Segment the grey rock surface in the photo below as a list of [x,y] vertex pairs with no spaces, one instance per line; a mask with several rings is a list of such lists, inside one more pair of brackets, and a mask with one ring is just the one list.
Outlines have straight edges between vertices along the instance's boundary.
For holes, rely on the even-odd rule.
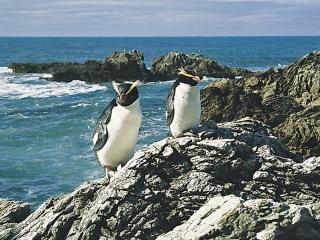
[[0,199],[0,239],[9,239],[10,235],[11,235],[11,231],[16,225],[16,224],[21,222],[27,218],[31,213],[30,205],[29,204],[5,199]]
[[1,224],[10,223],[18,223],[24,220],[31,212],[30,205],[28,204],[10,200],[2,199],[0,199],[0,226]]
[[157,240],[187,240],[210,239],[244,239],[248,240],[291,239],[318,239],[320,235],[320,227],[319,216],[320,210],[319,206],[313,205],[309,205],[303,206],[299,205],[275,202],[269,199],[257,199],[245,201],[239,197],[232,195],[226,196],[218,196],[213,198],[192,215],[189,220],[171,231],[157,238]]
[[[178,138],[168,138],[153,144],[145,149],[138,151],[122,170],[109,182],[105,179],[87,182],[78,187],[74,192],[49,199],[26,219],[10,228],[5,228],[0,231],[0,239],[155,239],[162,234],[168,233],[185,222],[213,197],[235,195],[224,200],[239,202],[239,208],[231,208],[223,214],[226,218],[231,213],[230,218],[221,229],[237,229],[235,235],[259,233],[264,229],[272,229],[272,224],[264,228],[257,223],[252,223],[251,232],[247,233],[245,228],[234,226],[239,222],[252,219],[261,219],[256,221],[269,222],[262,217],[274,218],[278,215],[288,216],[288,225],[295,220],[304,224],[305,215],[312,226],[319,226],[319,216],[316,220],[313,214],[305,214],[311,209],[318,211],[320,195],[320,158],[313,157],[302,163],[295,160],[295,155],[287,151],[271,133],[267,126],[261,122],[246,118],[237,121],[217,124],[210,122],[194,133],[187,133]],[[297,220],[298,212],[303,212],[303,220]],[[284,238],[293,234],[288,230],[283,233]],[[211,234],[219,235],[213,225]],[[281,225],[283,220],[270,220]],[[284,209],[293,209],[291,215]],[[253,200],[251,206],[248,205],[248,200]],[[254,208],[255,203],[259,205],[258,209]],[[234,212],[241,212],[240,217]],[[254,200],[262,198],[270,200],[264,200]],[[307,205],[312,207],[304,207],[299,205]],[[277,210],[278,202],[281,207]],[[302,239],[313,239],[306,237]]]

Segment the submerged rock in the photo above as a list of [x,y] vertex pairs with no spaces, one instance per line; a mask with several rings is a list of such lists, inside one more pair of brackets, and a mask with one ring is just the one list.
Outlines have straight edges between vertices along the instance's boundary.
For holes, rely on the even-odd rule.
[[192,70],[197,72],[197,75],[202,76],[221,78],[234,78],[237,76],[243,76],[251,74],[251,72],[245,69],[235,68],[224,66],[213,60],[209,58],[202,55],[196,54],[187,54],[174,52],[170,52],[170,53],[160,56],[154,59],[151,66],[151,73],[153,74],[153,78],[159,80],[171,80],[176,78],[177,74],[177,69],[181,68],[181,67]]
[[[303,239],[310,239],[319,232],[320,166],[320,158],[315,157],[301,163],[296,161],[294,155],[286,150],[271,133],[267,126],[260,122],[248,118],[220,124],[209,123],[199,129],[198,133],[187,133],[178,138],[167,138],[137,152],[124,168],[109,183],[107,178],[84,183],[73,192],[48,200],[25,220],[0,233],[0,239],[155,239],[161,235],[160,239],[171,239],[182,229],[191,232],[190,226],[195,222],[194,236],[207,236],[203,234],[207,225],[212,226],[208,236],[214,236],[222,239],[226,236],[250,236],[244,239],[253,239],[257,236],[261,236],[265,239],[276,239],[268,236],[280,234],[283,239],[297,236]],[[196,221],[199,216],[203,216],[203,225]],[[257,200],[263,198],[268,200]]]
[[222,80],[214,82],[205,88],[202,92],[202,121],[214,120],[219,122],[230,121],[249,116],[262,121],[271,126],[278,137],[280,137],[290,150],[302,155],[306,158],[313,155],[320,155],[319,143],[320,145],[319,117],[320,93],[320,50],[309,54],[296,62],[281,69],[271,69],[265,72],[250,76],[240,80]]

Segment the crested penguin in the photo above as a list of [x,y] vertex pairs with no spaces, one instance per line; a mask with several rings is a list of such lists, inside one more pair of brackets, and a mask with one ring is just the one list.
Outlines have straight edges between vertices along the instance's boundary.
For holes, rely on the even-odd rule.
[[116,170],[121,169],[121,164],[125,164],[134,154],[139,132],[142,116],[137,85],[139,81],[135,81],[134,83],[120,83],[112,82],[112,85],[116,93],[115,97],[105,109],[100,116],[96,124],[93,136],[93,143],[94,145],[93,150],[95,151],[97,158],[101,165],[105,168],[107,177],[109,178],[113,176]]
[[201,107],[200,98],[200,91],[197,85],[200,80],[200,78],[194,74],[183,69],[179,69],[178,76],[177,80],[174,83],[171,88],[167,98],[166,109],[166,124],[169,128],[170,132],[173,137],[177,137],[188,130],[197,128],[200,122]]

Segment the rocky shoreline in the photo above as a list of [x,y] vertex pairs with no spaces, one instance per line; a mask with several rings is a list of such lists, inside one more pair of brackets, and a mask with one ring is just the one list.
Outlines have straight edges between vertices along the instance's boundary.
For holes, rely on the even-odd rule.
[[57,62],[53,63],[13,63],[8,66],[16,73],[45,73],[52,74],[52,78],[47,80],[68,82],[75,80],[81,80],[90,83],[98,83],[109,82],[113,80],[140,80],[144,82],[165,81],[171,80],[176,78],[177,69],[181,67],[191,68],[197,71],[198,75],[203,76],[221,78],[234,78],[238,76],[245,76],[253,74],[249,71],[244,69],[224,66],[213,60],[202,55],[194,54],[186,54],[173,52],[157,57],[153,61],[149,70],[144,63],[144,56],[142,52],[135,50],[128,52],[114,52],[103,61],[89,60],[83,64],[70,62],[62,63]]
[[[195,132],[189,132],[177,138],[167,138],[137,152],[124,168],[110,182],[105,178],[83,183],[72,192],[48,199],[32,214],[28,204],[0,200],[0,239],[157,239],[161,240],[180,239],[300,239],[307,240],[319,239],[320,233],[320,51],[315,51],[282,69],[274,68],[262,73],[249,73],[239,80],[225,79],[213,82],[202,91],[202,126]],[[153,69],[163,73],[156,78],[170,76],[178,63],[173,61],[171,65],[154,63]],[[169,60],[181,55],[171,54]],[[176,60],[188,64],[187,60]],[[142,63],[137,68],[144,69]],[[168,61],[160,58],[160,62]]]
[[188,133],[178,138],[168,138],[153,144],[145,149],[138,151],[121,172],[117,173],[110,183],[106,178],[84,183],[73,192],[49,199],[23,221],[3,224],[0,229],[0,239],[211,239],[316,239],[320,234],[320,157],[312,157],[302,162],[296,161],[296,156],[288,151],[272,134],[269,128],[261,122],[249,118],[218,124],[210,122],[200,128],[198,132]]

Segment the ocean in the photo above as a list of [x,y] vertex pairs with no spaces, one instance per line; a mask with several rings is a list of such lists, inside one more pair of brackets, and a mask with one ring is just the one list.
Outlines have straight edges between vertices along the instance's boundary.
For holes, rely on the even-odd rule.
[[[159,55],[172,51],[189,53],[194,52],[209,56],[226,65],[247,68],[254,71],[267,69],[274,66],[284,66],[312,51],[320,49],[320,37],[181,37],[169,38],[165,37],[115,38],[0,38],[0,197],[28,202],[35,208],[49,197],[54,197],[61,193],[69,192],[84,181],[104,177],[104,172],[96,160],[92,148],[92,132],[96,121],[99,115],[115,95],[110,84],[88,84],[76,80],[69,83],[52,82],[41,79],[45,74],[14,74],[6,67],[13,62],[37,62],[70,61],[84,62],[88,59],[103,59],[113,51],[123,51],[137,49],[144,52],[146,65],[150,67],[152,59]],[[143,148],[167,136],[164,111],[166,96],[173,81],[141,85],[139,89],[143,114],[143,119],[137,149]],[[206,79],[199,84],[201,89],[215,79]]]

